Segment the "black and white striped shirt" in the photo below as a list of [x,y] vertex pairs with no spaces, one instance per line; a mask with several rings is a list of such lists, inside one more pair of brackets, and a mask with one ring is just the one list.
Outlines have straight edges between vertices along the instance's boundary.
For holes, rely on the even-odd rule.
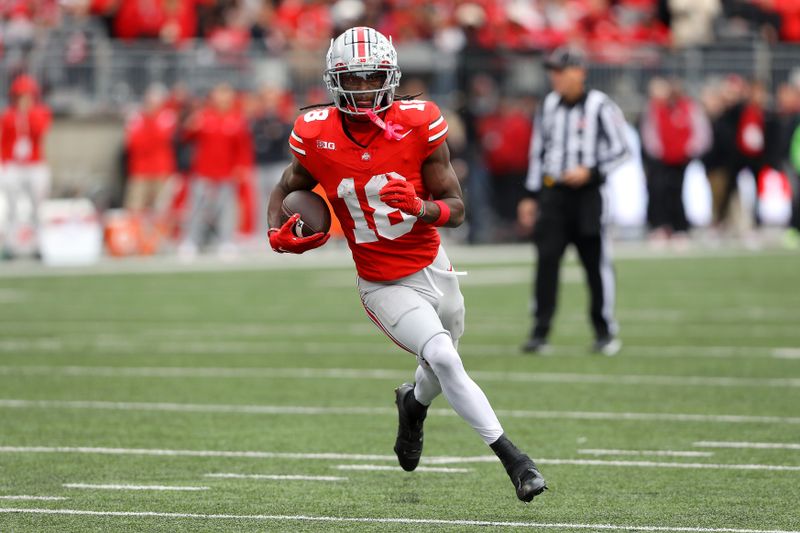
[[532,193],[537,193],[544,186],[551,186],[560,182],[564,172],[579,166],[584,166],[604,176],[628,159],[630,152],[626,140],[624,116],[618,106],[603,92],[591,89],[575,104],[565,103],[557,92],[552,92],[547,95],[536,114],[531,144],[530,161],[526,187]]

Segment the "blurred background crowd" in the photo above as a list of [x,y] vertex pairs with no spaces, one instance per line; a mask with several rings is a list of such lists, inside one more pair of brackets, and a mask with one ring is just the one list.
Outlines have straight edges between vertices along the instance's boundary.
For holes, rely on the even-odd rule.
[[[735,238],[758,247],[763,227],[779,227],[783,246],[798,247],[800,143],[800,0],[336,0],[0,0],[0,98],[5,109],[0,130],[0,233],[5,257],[40,255],[46,239],[41,232],[67,222],[101,227],[107,253],[122,255],[176,252],[187,260],[207,250],[232,259],[252,242],[263,244],[265,200],[289,159],[286,140],[300,106],[330,101],[320,78],[329,39],[352,25],[369,25],[394,38],[404,76],[399,93],[434,100],[444,109],[450,126],[449,143],[468,205],[468,224],[450,237],[474,244],[526,240],[516,225],[516,204],[523,193],[533,113],[547,86],[542,55],[565,43],[586,49],[590,59],[589,84],[608,92],[622,107],[630,124],[630,140],[640,157],[609,182],[620,236],[645,237],[655,246],[688,247],[691,228],[701,228],[714,239]],[[53,202],[53,198],[82,200],[84,205]]]

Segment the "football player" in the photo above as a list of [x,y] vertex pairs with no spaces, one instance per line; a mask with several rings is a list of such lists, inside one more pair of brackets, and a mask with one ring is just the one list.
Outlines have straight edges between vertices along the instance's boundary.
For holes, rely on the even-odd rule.
[[281,224],[281,203],[288,193],[321,185],[340,222],[358,271],[358,290],[367,315],[391,340],[418,358],[414,384],[403,384],[395,390],[399,424],[394,450],[404,471],[416,469],[422,453],[423,425],[429,405],[441,392],[459,415],[472,426],[498,456],[511,479],[519,499],[528,502],[546,489],[545,481],[530,458],[514,446],[506,436],[484,393],[466,372],[456,348],[464,329],[464,302],[455,273],[441,244],[436,226],[457,227],[464,221],[464,204],[459,183],[451,164],[446,140],[448,125],[435,103],[418,100],[394,100],[401,75],[392,41],[370,27],[353,27],[330,42],[324,80],[334,100],[331,105],[317,107],[298,117],[288,141],[294,158],[271,195],[268,207],[269,241],[275,252],[301,253],[323,245],[330,238],[327,233],[298,238],[293,231],[297,213]]

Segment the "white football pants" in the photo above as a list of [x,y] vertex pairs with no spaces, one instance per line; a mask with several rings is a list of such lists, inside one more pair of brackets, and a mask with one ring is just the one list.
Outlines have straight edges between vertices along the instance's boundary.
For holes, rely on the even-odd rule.
[[438,255],[431,265],[411,275],[389,282],[371,282],[358,277],[358,286],[362,302],[370,318],[386,335],[402,348],[416,355],[419,363],[415,375],[416,385],[414,390],[415,398],[424,405],[429,405],[435,397],[442,393],[455,411],[476,430],[488,445],[502,436],[503,430],[484,393],[466,372],[456,348],[458,341],[464,330],[464,302],[457,279],[444,249],[440,247]]

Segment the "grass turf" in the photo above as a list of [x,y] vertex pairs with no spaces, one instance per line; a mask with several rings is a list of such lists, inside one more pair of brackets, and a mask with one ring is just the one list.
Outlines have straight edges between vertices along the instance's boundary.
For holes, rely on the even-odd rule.
[[[568,524],[800,530],[800,470],[732,470],[559,463],[555,460],[645,461],[663,463],[746,464],[800,467],[800,450],[700,448],[697,441],[800,442],[800,270],[797,255],[618,260],[618,309],[625,348],[615,359],[590,356],[585,290],[578,266],[565,263],[552,357],[525,357],[517,350],[528,329],[529,264],[459,265],[472,273],[461,282],[467,305],[467,331],[460,344],[464,362],[494,404],[510,437],[540,462],[551,489],[528,506],[517,501],[506,475],[496,461],[441,465],[469,470],[464,473],[338,470],[341,464],[390,464],[395,427],[392,388],[413,376],[414,360],[381,336],[362,313],[350,269],[329,269],[0,279],[0,447],[89,447],[387,455],[373,460],[166,456],[22,451],[0,453],[0,495],[63,495],[64,501],[1,500],[0,508],[12,508],[240,515],[433,519],[566,524],[549,530],[572,531]],[[435,524],[26,514],[0,512],[0,531],[370,531],[431,529]],[[427,423],[425,456],[485,456],[490,452],[440,397]],[[66,483],[208,486],[208,490],[192,492],[116,491],[65,488]],[[291,474],[347,477],[343,482],[209,478],[208,473]],[[705,451],[711,457],[588,455],[580,450],[598,449]],[[770,416],[752,421],[647,419],[647,414]],[[287,406],[332,408],[316,414],[287,414]],[[636,419],[594,418],[584,413],[639,413]],[[436,524],[438,531],[464,531],[473,527],[465,524]],[[277,413],[244,412],[243,406],[275,406]],[[365,414],[346,414],[336,408],[367,407]],[[45,400],[48,404],[13,404],[11,400]],[[517,372],[529,375],[526,381],[504,379]],[[654,383],[652,376],[686,378]],[[384,371],[364,377],[357,372],[374,369]],[[179,369],[208,369],[191,376]],[[109,402],[104,404],[65,404],[78,401]]]

